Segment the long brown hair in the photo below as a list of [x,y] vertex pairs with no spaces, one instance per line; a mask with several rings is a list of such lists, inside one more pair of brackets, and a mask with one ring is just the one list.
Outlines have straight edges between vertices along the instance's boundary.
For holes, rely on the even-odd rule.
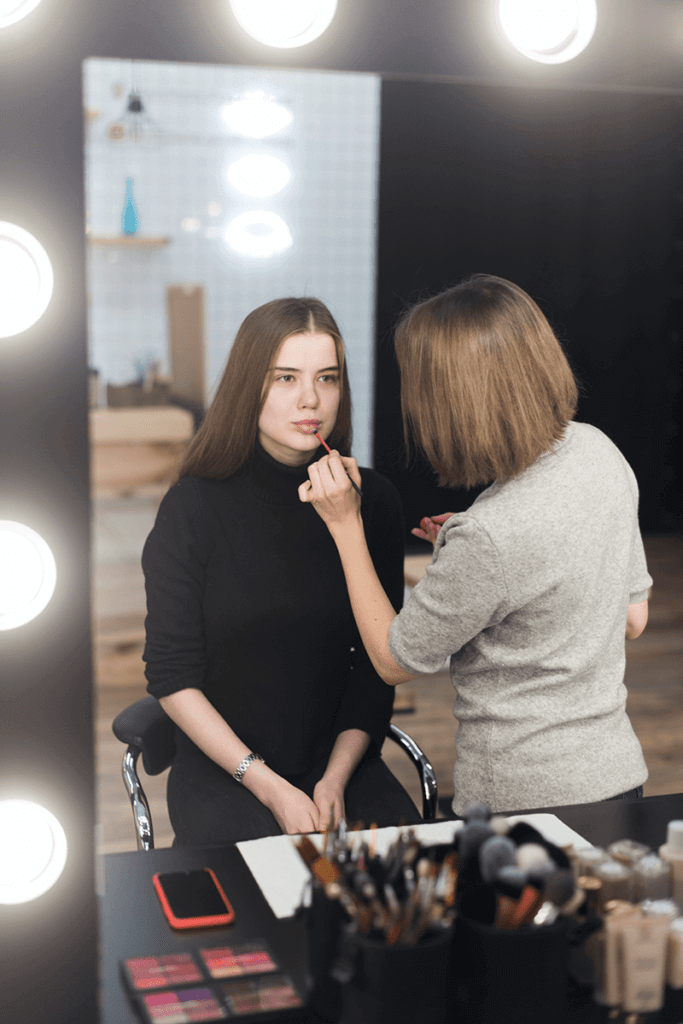
[[395,347],[401,374],[401,398],[404,434],[410,460],[410,433],[436,472],[441,486],[469,488],[518,475],[560,440],[578,405],[578,388],[569,363],[545,316],[533,300],[521,288],[502,278],[480,274],[414,306],[401,320],[395,335]]
[[351,399],[342,337],[333,316],[322,302],[314,298],[284,298],[271,301],[255,309],[245,318],[238,331],[214,398],[200,428],[190,444],[178,472],[178,478],[193,476],[224,479],[235,473],[252,454],[258,433],[258,423],[267,395],[266,379],[282,342],[292,335],[315,332],[329,335],[334,340],[340,372],[340,400],[336,424],[327,442],[343,454],[350,454],[352,440]]

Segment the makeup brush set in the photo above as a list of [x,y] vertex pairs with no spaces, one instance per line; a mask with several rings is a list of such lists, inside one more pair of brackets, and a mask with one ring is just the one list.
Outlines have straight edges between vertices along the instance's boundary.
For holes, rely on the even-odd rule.
[[[649,1021],[648,1011],[663,1004],[663,965],[658,983],[635,990],[623,965],[628,962],[634,979],[640,968],[631,931],[645,951],[648,942],[664,953],[664,931],[683,964],[683,918],[667,895],[662,866],[643,845],[623,839],[605,851],[556,846],[526,821],[494,816],[481,803],[471,802],[463,812],[464,823],[454,831],[452,843],[424,846],[410,828],[401,830],[382,857],[342,821],[337,829],[325,833],[321,850],[305,835],[295,845],[311,873],[312,899],[310,910],[312,1001],[324,1020],[356,1024],[498,1024],[563,1024],[567,1019]],[[624,890],[626,875],[634,881]]]

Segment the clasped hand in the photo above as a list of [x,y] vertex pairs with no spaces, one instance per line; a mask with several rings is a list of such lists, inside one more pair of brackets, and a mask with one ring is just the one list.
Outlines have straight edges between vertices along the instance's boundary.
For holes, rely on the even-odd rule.
[[283,833],[288,834],[301,834],[324,831],[329,827],[336,827],[345,813],[343,786],[323,776],[314,788],[312,800],[301,790],[284,780],[279,780],[276,795],[268,801],[267,805],[276,819]]
[[308,466],[309,480],[299,486],[298,492],[301,501],[312,503],[317,513],[330,528],[347,522],[358,516],[361,500],[351,484],[351,478],[360,488],[361,478],[355,458],[341,456],[336,450]]

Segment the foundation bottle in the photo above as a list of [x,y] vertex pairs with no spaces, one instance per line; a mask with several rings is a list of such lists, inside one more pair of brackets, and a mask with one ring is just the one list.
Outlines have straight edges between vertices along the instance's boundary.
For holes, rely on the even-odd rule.
[[659,849],[659,854],[662,859],[671,863],[671,897],[677,903],[679,907],[683,908],[683,820],[673,820],[668,823],[667,830],[667,841]]

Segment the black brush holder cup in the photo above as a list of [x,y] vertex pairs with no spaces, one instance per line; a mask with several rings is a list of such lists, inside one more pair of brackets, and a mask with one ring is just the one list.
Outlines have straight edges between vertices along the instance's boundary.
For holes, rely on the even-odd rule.
[[322,1020],[335,1024],[340,1020],[341,1008],[341,986],[330,973],[338,957],[343,930],[349,919],[338,901],[329,899],[319,885],[313,884],[312,888],[311,903],[307,911],[309,942],[309,966],[312,986],[309,998],[309,1005]]
[[552,1024],[565,1024],[568,1007],[568,977],[569,943],[567,922],[561,918],[552,925],[533,926],[527,925],[513,931],[497,928],[462,918],[457,918],[453,946],[453,982],[455,999],[452,1020],[458,1024]]
[[341,1024],[450,1024],[452,1017],[447,1007],[451,961],[452,929],[446,929],[440,933],[420,940],[414,945],[389,945],[379,940],[356,936],[351,960],[355,971],[349,981],[341,987]]

